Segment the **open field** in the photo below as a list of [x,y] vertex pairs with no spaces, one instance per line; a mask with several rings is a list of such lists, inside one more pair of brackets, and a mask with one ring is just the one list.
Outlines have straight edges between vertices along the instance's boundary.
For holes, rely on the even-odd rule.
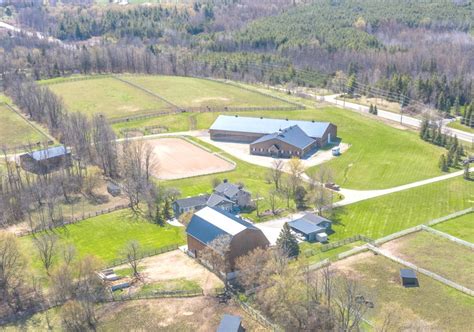
[[[97,313],[99,320],[98,331],[198,331],[206,332],[216,330],[223,315],[227,313],[242,316],[243,324],[247,331],[254,331],[259,332],[268,331],[250,317],[237,305],[233,303],[219,304],[217,298],[207,297],[195,297],[193,298],[171,299],[154,299],[109,303],[100,306]],[[9,332],[18,331],[62,331],[59,309],[52,309],[44,313],[37,314],[26,321],[20,321],[14,325],[7,326],[5,330]]]
[[155,166],[152,172],[158,178],[164,180],[180,179],[183,178],[211,174],[233,170],[234,165],[227,161],[183,139],[175,138],[163,138],[159,139],[146,141],[153,149],[153,157]]
[[406,260],[420,267],[438,274],[446,278],[471,289],[474,289],[474,251],[465,246],[456,243],[447,239],[425,231],[420,231],[389,242],[381,247],[396,256]]
[[474,212],[469,214],[443,222],[431,227],[433,228],[464,240],[474,243]]
[[42,134],[19,115],[10,109],[4,104],[2,103],[0,98],[0,147],[13,148],[23,145],[34,144],[38,142],[46,141],[49,139]]
[[43,81],[42,84],[55,83],[47,85],[53,92],[62,98],[66,106],[70,111],[83,113],[91,116],[95,114],[102,114],[111,119],[121,117],[146,114],[171,108],[170,106],[156,97],[111,77],[105,77],[103,78],[94,78],[82,80],[63,80]]
[[265,96],[257,92],[249,91],[243,89],[229,84],[204,79],[174,76],[146,76],[126,75],[121,77],[126,80],[149,90],[163,97],[173,103],[183,108],[200,108],[207,107],[211,108],[238,107],[276,107],[280,106],[287,107],[291,105],[283,101]]
[[420,320],[424,322],[422,330],[467,331],[474,325],[474,317],[472,313],[474,309],[474,298],[457,291],[424,275],[418,274],[420,288],[405,288],[400,284],[399,271],[403,266],[393,262],[386,258],[368,253],[364,253],[334,263],[333,267],[358,281],[363,288],[367,291],[375,305],[374,309],[369,309],[367,319],[377,326],[381,326],[388,312],[392,313],[394,322],[401,325],[388,330],[416,330],[415,324]]
[[[64,227],[55,229],[55,233],[59,238],[59,245],[71,244],[75,246],[79,256],[94,255],[106,263],[110,263],[118,258],[122,258],[120,252],[129,241],[134,240],[138,241],[144,251],[149,251],[160,248],[165,246],[184,243],[184,229],[181,227],[166,226],[162,227],[152,224],[142,219],[131,216],[129,210],[122,210],[98,216]],[[34,246],[32,237],[21,237],[21,243],[25,247],[24,252],[28,252],[35,253],[30,256],[32,260],[33,267],[41,268]]]
[[455,120],[457,121],[449,122],[447,125],[448,127],[464,131],[469,133],[473,133],[474,135],[474,128],[471,128],[467,126],[461,124],[459,120]]
[[337,208],[334,212],[333,220],[336,222],[333,226],[335,233],[331,235],[331,239],[337,240],[360,234],[376,239],[408,228],[473,206],[474,202],[473,182],[464,180],[461,176],[454,178],[410,189]]
[[[351,144],[350,149],[342,155],[324,164],[332,169],[336,182],[343,187],[353,189],[383,189],[441,175],[438,165],[439,156],[447,151],[441,148],[422,141],[415,132],[393,128],[383,123],[353,112],[349,112],[333,107],[327,107],[310,110],[292,111],[277,111],[243,112],[235,113],[244,116],[263,116],[273,118],[285,118],[306,120],[327,121],[332,122],[338,126],[338,135],[344,143]],[[170,132],[175,131],[185,131],[191,129],[208,129],[218,115],[217,113],[187,114],[162,117],[147,120],[135,121],[113,125],[116,130],[127,128],[142,128],[147,126],[160,125],[167,126]],[[318,167],[310,168],[310,172],[316,171]],[[195,121],[189,121],[191,116],[195,117]],[[191,123],[195,124],[191,127]]]

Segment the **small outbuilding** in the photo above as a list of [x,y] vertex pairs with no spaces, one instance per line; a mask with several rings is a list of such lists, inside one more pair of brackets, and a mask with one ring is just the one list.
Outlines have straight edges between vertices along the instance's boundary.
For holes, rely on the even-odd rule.
[[409,269],[400,269],[400,276],[402,284],[405,287],[418,287],[419,285],[415,270]]
[[298,219],[292,221],[288,223],[289,227],[295,232],[303,236],[306,241],[312,242],[316,241],[321,242],[326,242],[328,238],[327,232],[331,232],[332,221],[320,216],[310,213],[309,213]]
[[37,174],[47,174],[51,172],[55,171],[63,167],[68,167],[72,165],[71,152],[64,146],[57,146],[55,147],[51,147],[46,149],[29,152],[20,156],[20,163],[23,169],[30,172]]
[[113,182],[108,182],[107,185],[107,189],[108,193],[114,197],[118,196],[121,194],[121,190],[120,186]]
[[233,315],[225,314],[223,317],[217,330],[217,332],[242,332],[246,330],[242,327],[242,321],[241,317]]

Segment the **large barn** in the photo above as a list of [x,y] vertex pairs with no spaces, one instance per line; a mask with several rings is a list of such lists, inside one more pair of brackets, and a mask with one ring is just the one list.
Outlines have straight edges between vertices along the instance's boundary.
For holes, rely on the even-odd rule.
[[334,124],[327,122],[304,121],[283,119],[277,119],[231,116],[220,115],[210,128],[210,136],[212,140],[229,142],[244,143],[250,144],[250,154],[257,155],[287,158],[296,157],[304,158],[319,148],[323,147],[335,141],[337,137],[337,128]]
[[200,252],[211,244],[216,239],[221,236],[230,236],[230,242],[229,253],[227,258],[231,271],[225,272],[232,272],[235,265],[235,261],[238,257],[246,255],[251,251],[257,248],[263,248],[269,246],[269,242],[261,230],[250,223],[234,215],[223,210],[209,207],[205,207],[195,213],[192,218],[186,229],[187,236],[188,252],[193,256],[199,258]]

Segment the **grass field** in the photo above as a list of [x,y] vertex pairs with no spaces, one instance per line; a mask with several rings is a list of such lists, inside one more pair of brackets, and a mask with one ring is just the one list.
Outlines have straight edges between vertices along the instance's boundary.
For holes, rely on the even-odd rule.
[[463,125],[458,121],[460,120],[455,120],[457,121],[449,122],[447,125],[448,127],[464,131],[470,133],[474,133],[474,128],[470,128],[470,127]]
[[[406,326],[416,320],[423,320],[430,326],[418,330],[429,331],[435,331],[439,330],[448,331],[466,331],[471,329],[474,324],[474,317],[472,313],[474,309],[474,298],[468,296],[423,275],[418,274],[420,288],[402,288],[399,279],[399,269],[403,267],[383,257],[370,254],[361,254],[339,262],[335,266],[344,267],[352,277],[357,279],[360,284],[368,291],[375,305],[374,309],[369,309],[367,317],[371,322],[380,326],[387,312],[391,312],[400,317],[394,321]],[[394,328],[390,330],[417,330],[413,328]]]
[[32,144],[46,140],[48,140],[48,138],[42,134],[28,123],[26,120],[3,104],[0,98],[0,147],[12,148],[18,146]]
[[300,250],[301,252],[300,257],[304,257],[307,259],[307,263],[310,264],[316,263],[325,259],[329,259],[331,261],[337,260],[339,254],[348,251],[365,243],[361,241],[357,241],[344,245],[325,251],[321,251],[321,243],[310,243],[305,241],[305,242],[300,243]]
[[434,226],[432,226],[433,228],[464,240],[474,243],[474,212],[469,214],[456,218],[440,223]]
[[333,228],[335,233],[331,235],[331,240],[338,240],[360,234],[376,239],[431,220],[474,206],[474,184],[459,177],[442,181],[360,202],[336,209]]
[[[184,228],[168,226],[160,227],[143,220],[133,218],[128,210],[122,210],[111,213],[98,216],[61,228],[56,228],[55,232],[60,238],[59,245],[72,244],[76,247],[77,252],[79,256],[94,255],[107,264],[118,258],[122,258],[120,252],[129,241],[134,240],[138,241],[144,251],[149,251],[170,245],[185,243]],[[25,246],[25,252],[35,253],[31,256],[34,267],[41,268],[32,239],[32,237],[21,237],[22,244]]]
[[[354,189],[383,189],[441,175],[438,165],[439,157],[445,150],[422,141],[415,132],[397,129],[354,112],[345,111],[338,108],[328,107],[318,109],[295,111],[275,111],[245,112],[235,113],[244,116],[260,116],[306,120],[330,121],[338,126],[338,135],[343,142],[351,144],[350,149],[339,157],[324,164],[332,169],[337,183],[343,187]],[[113,125],[116,130],[127,128],[142,128],[146,126],[159,125],[167,126],[170,132],[175,131],[185,131],[191,129],[207,129],[219,114],[213,113],[206,113],[193,115],[185,114],[174,116],[167,116],[148,120],[134,121]],[[190,127],[191,121],[188,119],[195,115],[195,128]],[[316,166],[308,172],[317,171]]]
[[204,79],[174,76],[146,76],[124,75],[122,78],[147,89],[184,108],[189,107],[199,107],[222,108],[227,106],[240,107],[255,107],[290,106],[287,102],[268,97],[256,92],[248,91],[232,85]]
[[388,243],[381,248],[387,247],[393,254],[406,260],[422,268],[424,268],[471,289],[474,289],[474,253],[470,248],[456,243],[447,239],[425,231],[413,233]]
[[53,92],[62,98],[66,106],[70,111],[83,113],[91,116],[100,113],[111,119],[121,117],[145,114],[161,110],[169,109],[170,106],[156,97],[111,77],[95,78],[83,80],[63,80],[43,81],[42,84],[55,83],[47,85]]

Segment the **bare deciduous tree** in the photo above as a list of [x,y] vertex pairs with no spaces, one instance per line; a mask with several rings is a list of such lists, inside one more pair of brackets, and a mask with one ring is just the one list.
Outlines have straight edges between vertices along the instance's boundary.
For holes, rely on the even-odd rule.
[[275,186],[275,189],[278,190],[280,189],[280,182],[282,177],[285,164],[283,160],[279,159],[275,159],[272,163],[272,168],[269,170],[270,176]]
[[51,233],[45,233],[34,237],[33,241],[38,252],[39,257],[48,275],[49,275],[50,267],[52,266],[56,252],[57,236]]
[[230,245],[232,238],[228,235],[220,235],[208,244],[205,249],[200,252],[200,259],[207,264],[213,269],[218,272],[222,273],[226,273],[230,271],[229,259]]
[[129,241],[123,250],[123,256],[126,258],[127,262],[130,266],[132,268],[133,274],[135,277],[139,277],[139,265],[141,261],[143,258],[142,250],[140,245],[138,241]]

